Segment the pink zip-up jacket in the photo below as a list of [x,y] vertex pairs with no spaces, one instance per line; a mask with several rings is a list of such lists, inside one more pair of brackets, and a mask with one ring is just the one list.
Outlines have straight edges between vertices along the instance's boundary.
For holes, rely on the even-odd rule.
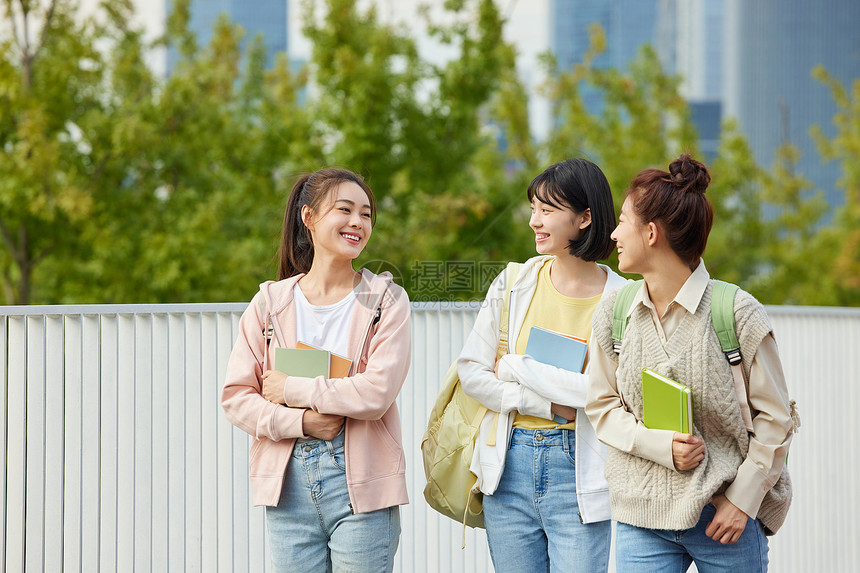
[[274,368],[274,353],[266,343],[267,318],[260,309],[267,309],[275,335],[270,346],[296,347],[296,312],[292,289],[302,275],[276,282],[264,282],[240,319],[239,334],[229,359],[221,402],[229,421],[255,438],[250,448],[249,465],[253,505],[278,505],[285,473],[296,439],[303,437],[302,424],[303,409],[312,409],[320,413],[345,416],[345,453],[347,486],[354,513],[362,513],[408,503],[405,475],[405,456],[402,448],[400,419],[395,401],[407,375],[411,352],[410,304],[406,292],[394,282],[389,272],[376,275],[363,268],[348,339],[348,355],[353,361],[349,377],[338,379],[288,377],[284,394],[289,408],[266,401],[261,392],[263,372]]

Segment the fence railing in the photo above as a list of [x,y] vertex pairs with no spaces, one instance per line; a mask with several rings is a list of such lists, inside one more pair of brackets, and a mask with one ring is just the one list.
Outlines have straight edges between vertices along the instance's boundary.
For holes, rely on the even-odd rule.
[[[148,571],[255,572],[269,570],[263,510],[251,507],[247,470],[248,436],[231,426],[222,415],[218,397],[243,304],[168,305],[0,307],[0,373],[4,390],[0,397],[6,423],[0,426],[5,468],[0,474],[0,507],[4,528],[0,561],[4,571]],[[796,496],[785,527],[771,542],[771,570],[791,572],[851,570],[860,560],[856,514],[860,499],[855,483],[859,468],[860,424],[855,410],[860,406],[860,310],[795,307],[769,307],[790,389],[800,408],[803,426],[793,445],[790,465]],[[460,549],[462,529],[429,509],[421,496],[424,483],[419,443],[442,376],[461,347],[477,311],[476,304],[413,304],[413,355],[410,373],[399,398],[411,504],[402,508],[402,536],[395,569],[404,572],[492,571],[483,531],[467,530],[465,551]]]

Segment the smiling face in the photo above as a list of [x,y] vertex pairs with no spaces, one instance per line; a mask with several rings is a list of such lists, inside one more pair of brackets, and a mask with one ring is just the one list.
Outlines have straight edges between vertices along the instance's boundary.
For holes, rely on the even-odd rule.
[[591,224],[590,210],[586,209],[583,213],[576,214],[571,208],[557,207],[544,202],[534,196],[531,202],[532,213],[529,224],[535,233],[536,249],[538,253],[560,256],[568,255],[571,241],[579,237],[584,229]]
[[623,204],[618,225],[610,236],[617,244],[619,271],[642,274],[647,260],[647,251],[650,229],[648,225],[643,223],[634,212],[631,199],[628,197]]
[[334,188],[321,206],[320,215],[314,213],[307,207],[302,208],[302,217],[311,233],[315,255],[326,254],[335,258],[344,258],[352,261],[361,254],[372,233],[372,211],[369,198],[362,188],[354,182],[347,181]]

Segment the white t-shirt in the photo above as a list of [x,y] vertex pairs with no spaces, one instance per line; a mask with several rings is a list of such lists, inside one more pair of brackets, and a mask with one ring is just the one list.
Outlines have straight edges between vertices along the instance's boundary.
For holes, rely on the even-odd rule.
[[342,300],[330,305],[313,305],[306,299],[297,281],[294,287],[294,298],[296,306],[297,334],[296,340],[331,352],[348,358],[348,345],[350,322],[354,307],[357,301],[355,290],[351,290]]

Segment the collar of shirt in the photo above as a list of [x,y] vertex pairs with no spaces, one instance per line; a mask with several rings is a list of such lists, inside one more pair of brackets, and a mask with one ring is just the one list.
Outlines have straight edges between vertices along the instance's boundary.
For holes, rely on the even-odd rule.
[[[681,288],[667,308],[667,310],[673,308],[676,304],[681,306],[691,314],[695,313],[709,283],[710,277],[702,258],[700,263]],[[641,304],[654,311],[656,310],[648,292],[644,281],[639,289],[627,314],[628,318],[632,314],[637,305]]]

